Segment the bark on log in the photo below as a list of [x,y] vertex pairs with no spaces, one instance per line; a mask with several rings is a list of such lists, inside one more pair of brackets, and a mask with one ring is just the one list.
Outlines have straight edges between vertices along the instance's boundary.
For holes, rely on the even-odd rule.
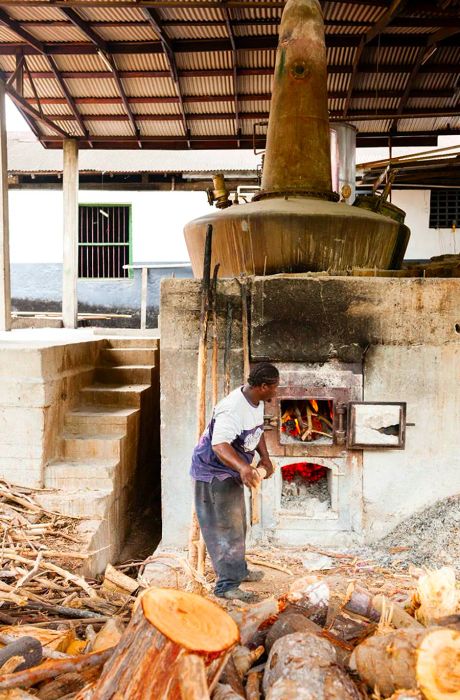
[[246,700],[260,700],[261,694],[260,689],[262,674],[256,671],[250,671],[247,677],[246,690]]
[[52,660],[48,660],[39,666],[27,670],[5,675],[0,677],[0,690],[20,687],[27,688],[47,679],[55,678],[65,673],[72,672],[79,672],[85,669],[101,666],[113,653],[111,649],[105,651],[62,659]]
[[265,641],[265,646],[268,653],[276,641],[287,635],[292,634],[297,632],[314,634],[318,635],[324,630],[306,617],[299,613],[294,613],[286,610],[271,627],[268,632]]
[[239,695],[233,690],[231,686],[224,684],[217,684],[217,685],[212,696],[212,700],[244,700],[244,696]]
[[231,613],[232,618],[234,619],[240,630],[241,644],[246,645],[252,642],[260,630],[268,629],[276,620],[280,612],[284,610],[287,603],[283,600],[278,600],[274,598],[269,598],[247,608]]
[[349,612],[360,616],[374,622],[379,622],[382,615],[383,611],[391,610],[390,624],[397,629],[410,628],[416,628],[423,629],[423,626],[403,609],[400,605],[389,600],[386,596],[380,595],[373,595],[364,588],[352,584],[348,589],[343,609]]
[[267,700],[360,700],[360,696],[356,687],[349,677],[336,663],[336,653],[332,645],[326,640],[315,635],[300,633],[294,633],[281,638],[273,646],[269,655],[263,681],[263,686]]
[[238,643],[239,635],[236,624],[225,611],[215,604],[197,595],[171,589],[151,588],[145,592],[126,630],[111,659],[105,666],[93,693],[93,700],[106,700],[118,698],[128,698],[132,700],[142,700],[146,698],[166,698],[173,700],[181,698],[179,661],[187,654],[196,654],[202,657],[208,670],[215,660],[226,656],[233,646]]
[[194,654],[185,654],[179,661],[179,682],[182,700],[209,700],[209,696],[206,668],[202,657]]
[[330,592],[328,584],[324,581],[315,576],[306,576],[296,581],[291,587],[287,597],[290,606],[295,607],[295,612],[299,612],[304,615],[317,624],[323,627],[326,623],[328,610],[330,602]]
[[386,698],[399,689],[420,690],[428,700],[451,700],[460,697],[460,632],[446,628],[432,628],[430,629],[407,629],[380,636],[376,635],[366,640],[356,648],[350,661],[350,667],[357,671],[370,688],[378,690]]

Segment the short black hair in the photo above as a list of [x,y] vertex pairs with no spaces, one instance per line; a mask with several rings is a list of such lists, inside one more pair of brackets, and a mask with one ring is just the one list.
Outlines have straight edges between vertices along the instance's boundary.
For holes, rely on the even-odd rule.
[[275,366],[267,362],[260,362],[251,369],[248,379],[249,385],[255,387],[264,384],[276,384],[279,380],[279,371]]

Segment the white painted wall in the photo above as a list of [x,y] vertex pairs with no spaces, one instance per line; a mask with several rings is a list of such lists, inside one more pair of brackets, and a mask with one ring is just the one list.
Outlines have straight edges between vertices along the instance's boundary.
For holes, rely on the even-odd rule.
[[[132,204],[133,262],[180,262],[189,260],[183,234],[183,227],[189,220],[209,213],[209,206],[204,192],[138,192],[88,191],[82,190],[78,201],[82,203],[125,203]],[[55,190],[9,190],[10,212],[11,263],[62,263],[62,192]]]

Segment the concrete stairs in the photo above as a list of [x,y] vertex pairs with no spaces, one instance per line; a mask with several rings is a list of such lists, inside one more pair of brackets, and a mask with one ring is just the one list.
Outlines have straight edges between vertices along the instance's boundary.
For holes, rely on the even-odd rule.
[[140,430],[143,410],[149,410],[152,397],[152,386],[158,355],[158,341],[147,337],[111,338],[100,351],[93,383],[80,390],[77,405],[65,415],[63,429],[59,438],[56,459],[45,466],[44,487],[54,490],[40,495],[43,505],[64,514],[84,518],[79,527],[89,552],[96,552],[85,561],[84,574],[93,575],[103,570],[109,561],[114,561],[121,548],[127,528],[127,513],[133,494],[133,480],[138,462]]

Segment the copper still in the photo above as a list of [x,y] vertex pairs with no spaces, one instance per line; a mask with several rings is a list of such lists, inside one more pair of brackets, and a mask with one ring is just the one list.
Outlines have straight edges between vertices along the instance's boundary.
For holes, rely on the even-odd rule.
[[380,213],[379,197],[372,205],[359,199],[354,207],[338,202],[340,196],[332,191],[331,176],[330,135],[327,98],[326,52],[323,20],[319,0],[287,0],[281,20],[261,190],[250,203],[223,209],[189,222],[185,228],[185,238],[195,276],[201,276],[207,223],[213,225],[213,262],[220,262],[220,276],[257,275],[285,272],[322,271],[343,271],[351,267],[374,267],[380,269],[396,269],[401,265],[410,235],[409,230],[403,223],[404,212],[385,202],[385,215]]

